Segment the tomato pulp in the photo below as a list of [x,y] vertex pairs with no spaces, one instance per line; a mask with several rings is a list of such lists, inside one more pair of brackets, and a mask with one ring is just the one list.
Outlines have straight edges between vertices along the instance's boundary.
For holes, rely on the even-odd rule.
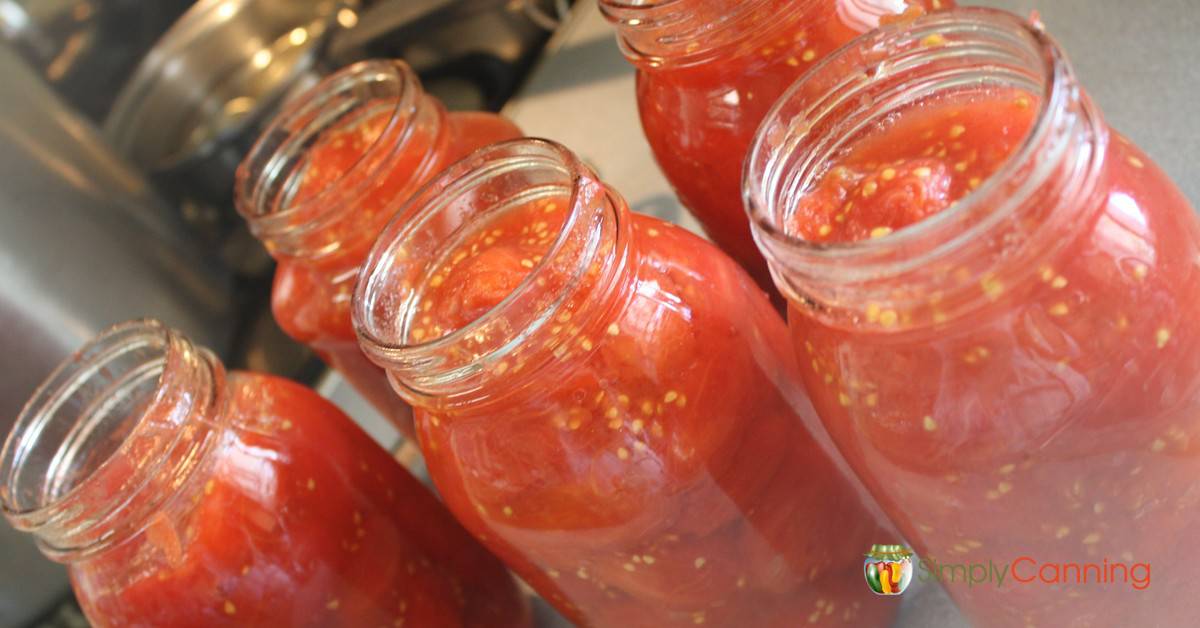
[[[1200,227],[1188,202],[1145,154],[1123,137],[1102,128],[1095,145],[1102,163],[1095,194],[1060,193],[1040,201],[1065,218],[1042,226],[1028,219],[998,223],[1034,236],[1038,228],[1055,229],[1059,239],[1029,266],[977,279],[967,271],[969,252],[947,264],[925,302],[912,310],[866,303],[858,320],[833,323],[799,301],[791,303],[790,321],[798,354],[812,363],[804,378],[820,414],[842,451],[925,559],[954,564],[1012,565],[1007,585],[947,583],[951,594],[975,624],[990,626],[1112,625],[1172,623],[1198,609],[1186,588],[1197,554],[1184,540],[1200,511],[1190,489],[1200,464],[1191,445],[1200,435],[1200,327],[1191,314],[1200,302]],[[787,229],[808,241],[833,243],[905,236],[904,228],[935,219],[973,191],[1016,190],[998,174],[1027,136],[1043,103],[1031,93],[999,90],[959,93],[904,108],[838,153],[799,203]],[[1047,580],[1039,565],[1076,565],[1075,574]],[[955,290],[974,293],[969,312],[941,298]],[[1019,240],[985,233],[990,251],[1011,249]],[[897,286],[898,294],[911,295],[916,286]]]
[[811,242],[849,242],[885,236],[941,212],[979,186],[1008,160],[1032,127],[1038,101],[1023,92],[990,90],[974,92],[961,92],[948,99],[922,103],[891,124],[856,142],[835,160],[811,191],[803,196],[792,214],[789,231]]
[[[528,611],[514,582],[500,563],[472,540],[433,496],[343,414],[313,391],[276,377],[235,372],[228,379],[228,416],[231,424],[218,449],[212,471],[187,505],[175,504],[154,515],[143,531],[109,549],[72,565],[71,575],[87,616],[99,626],[241,626],[528,626]],[[169,514],[183,505],[190,513],[177,521]]]
[[[727,24],[724,28],[738,30],[736,37],[719,29],[714,36],[735,40],[710,51],[711,44],[691,33],[695,40],[685,48],[683,58],[668,56],[651,64],[638,61],[637,100],[645,135],[660,166],[686,208],[698,218],[710,238],[751,272],[761,285],[773,290],[766,264],[753,241],[743,209],[741,193],[742,166],[756,130],[778,97],[798,78],[827,55],[880,22],[916,17],[928,10],[953,7],[953,0],[907,0],[903,16],[889,15],[884,8],[874,8],[884,16],[861,17],[861,1],[825,0],[802,2],[772,0],[749,11],[749,16],[729,24],[728,16],[739,3],[727,1],[692,1],[684,3],[690,13],[685,24]],[[700,60],[690,61],[688,54],[704,55]]]
[[[292,203],[316,202],[345,203],[335,209],[346,217],[318,230],[316,235],[338,252],[315,259],[300,256],[279,258],[272,296],[272,308],[276,321],[289,336],[310,346],[382,412],[411,435],[410,409],[392,393],[384,373],[365,358],[358,347],[351,324],[350,301],[357,271],[377,235],[403,203],[407,194],[447,165],[490,143],[519,136],[520,131],[508,120],[489,113],[448,113],[442,135],[422,125],[412,129],[399,155],[393,155],[384,147],[373,146],[382,138],[395,142],[393,134],[383,135],[394,107],[384,103],[382,112],[366,113],[356,120],[324,132],[310,150],[303,167],[297,172],[298,190]],[[351,201],[337,192],[356,192]]]
[[[861,552],[884,534],[799,414],[807,407],[794,383],[798,377],[782,319],[745,273],[712,245],[679,228],[650,217],[632,215],[630,277],[617,279],[616,312],[596,317],[606,304],[572,301],[555,313],[543,332],[488,369],[493,376],[517,378],[533,370],[526,384],[483,387],[480,403],[416,409],[417,430],[430,472],[446,501],[463,523],[557,608],[582,625],[730,625],[743,621],[755,626],[882,625],[896,607],[867,593],[861,574]],[[569,214],[572,198],[553,197],[517,206],[461,235],[432,265],[417,293],[409,343],[444,341],[510,297],[536,303],[578,290],[568,278],[548,279],[534,270],[545,261]],[[579,282],[597,282],[603,273],[595,263]]]

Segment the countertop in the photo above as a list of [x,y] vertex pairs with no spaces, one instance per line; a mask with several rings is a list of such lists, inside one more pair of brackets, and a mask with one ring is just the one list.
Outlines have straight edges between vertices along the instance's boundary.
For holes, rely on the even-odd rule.
[[[1036,6],[1048,30],[1065,48],[1085,86],[1112,125],[1142,147],[1166,169],[1194,203],[1200,205],[1200,177],[1192,176],[1194,160],[1200,156],[1200,110],[1195,104],[1200,83],[1200,0],[1157,0],[1142,2],[1123,0],[985,0],[977,3],[1028,15]],[[624,195],[634,210],[654,214],[696,230],[697,224],[684,212],[656,166],[641,131],[635,108],[633,70],[620,55],[611,27],[601,18],[593,0],[579,0],[569,19],[554,36],[542,61],[516,99],[503,111],[531,135],[554,139],[572,148],[596,169],[601,177]],[[915,584],[906,594],[897,628],[957,628],[967,625],[938,586]],[[333,377],[321,387],[384,442],[394,442],[395,435],[366,405]],[[542,626],[569,625],[544,611]]]

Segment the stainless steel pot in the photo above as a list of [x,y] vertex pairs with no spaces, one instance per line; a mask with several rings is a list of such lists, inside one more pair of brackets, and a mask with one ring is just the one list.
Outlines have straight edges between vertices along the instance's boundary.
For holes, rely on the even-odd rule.
[[65,100],[95,122],[102,120],[112,105],[116,94],[115,88],[125,83],[150,47],[191,4],[190,0],[0,0],[0,39],[8,42]]
[[185,207],[184,216],[213,241],[220,241],[242,225],[232,210],[233,172],[265,121],[288,94],[312,86],[325,71],[320,66],[321,51],[332,33],[357,23],[356,2],[348,0],[199,0],[157,42],[121,91],[103,126],[104,134],[116,150],[149,175],[170,200]]
[[[8,48],[0,50],[0,171],[0,374],[0,433],[6,434],[24,402],[53,367],[89,338],[111,324],[139,316],[158,316],[217,349],[228,348],[234,319],[228,273],[209,256],[202,255],[175,211],[163,204],[136,170],[117,157],[88,122],[63,105],[38,76]],[[30,621],[68,590],[64,570],[42,558],[29,539],[0,523],[0,626],[19,626]]]
[[328,57],[342,60],[357,55],[403,58],[420,74],[427,90],[441,98],[453,108],[498,110],[516,91],[546,40],[573,0],[376,0],[363,9],[357,27],[338,34],[330,42]]

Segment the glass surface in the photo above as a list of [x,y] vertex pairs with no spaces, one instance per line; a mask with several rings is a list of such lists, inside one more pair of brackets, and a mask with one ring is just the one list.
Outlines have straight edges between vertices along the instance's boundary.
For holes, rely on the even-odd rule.
[[272,296],[274,318],[289,336],[310,346],[404,432],[411,437],[411,410],[391,394],[384,373],[364,358],[355,341],[350,319],[350,298],[359,264],[399,203],[429,177],[480,146],[521,135],[513,124],[494,114],[473,112],[447,113],[440,103],[424,93],[412,70],[398,61],[369,61],[345,68],[297,99],[266,131],[239,168],[238,208],[278,261]]
[[498,563],[469,540],[433,496],[342,414],[310,390],[271,376],[235,372],[229,379],[229,432],[190,513],[176,522],[165,516],[152,516],[145,531],[99,555],[71,566],[73,584],[89,618],[100,626],[208,626],[230,622],[245,626],[352,626],[391,625],[397,621],[416,626],[521,626],[521,607],[515,587]]
[[34,533],[46,554],[68,565],[75,592],[90,621],[96,626],[387,626],[529,626],[528,604],[503,566],[470,538],[433,495],[335,407],[309,389],[277,377],[241,372],[227,374],[213,356],[152,321],[121,325],[87,346],[40,390],[7,442],[0,464],[4,513],[17,528]]
[[[794,346],[813,367],[804,374],[815,405],[839,447],[970,620],[980,626],[1175,624],[1198,608],[1185,591],[1194,553],[1178,543],[1199,511],[1191,494],[1196,461],[1189,448],[1200,406],[1200,329],[1188,314],[1200,300],[1200,226],[1190,205],[1148,156],[1106,125],[1054,43],[1044,33],[1005,13],[963,10],[870,37],[796,85],[767,120],[753,153],[747,191],[752,215],[782,289],[789,294]],[[838,228],[858,231],[822,233],[838,190],[855,192],[854,205]],[[948,565],[1005,570],[980,584],[940,569]],[[824,100],[839,103],[795,126],[795,116]],[[863,67],[860,82],[841,83],[842,64]],[[1011,156],[986,167],[988,150]],[[874,235],[884,213],[896,222]],[[917,177],[903,191],[901,175]]]
[[772,286],[763,258],[756,248],[743,212],[740,189],[743,163],[756,129],[776,99],[802,74],[840,46],[883,22],[954,4],[953,0],[763,0],[744,2],[725,0],[697,0],[629,6],[617,1],[605,0],[601,6],[619,26],[628,57],[638,66],[637,97],[643,129],[657,161],[684,205],[697,217],[709,237],[745,267],[765,287]]
[[660,220],[630,213],[620,197],[560,146],[538,140],[495,145],[455,166],[415,198],[410,220],[391,226],[380,239],[358,285],[356,320],[368,354],[387,367],[398,389],[415,405],[417,430],[431,476],[448,505],[472,532],[569,618],[584,625],[799,625],[805,622],[874,625],[893,615],[897,605],[864,597],[860,554],[885,535],[819,435],[814,436],[811,408],[801,390],[784,323],[748,275],[710,243]]

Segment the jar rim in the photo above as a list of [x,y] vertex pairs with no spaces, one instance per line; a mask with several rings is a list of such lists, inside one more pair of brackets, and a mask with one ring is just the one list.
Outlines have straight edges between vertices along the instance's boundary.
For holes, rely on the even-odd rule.
[[[34,533],[43,552],[55,559],[95,552],[123,538],[119,531],[132,532],[172,496],[156,489],[177,488],[201,464],[215,439],[208,438],[225,426],[225,416],[213,416],[223,398],[223,365],[207,350],[193,345],[184,336],[155,319],[140,319],[114,325],[92,339],[58,365],[39,386],[24,407],[0,450],[0,510],[15,528]],[[120,492],[113,493],[111,483],[120,481]]]
[[[339,175],[342,179],[368,164],[379,163],[374,157],[379,151],[401,145],[414,131],[414,120],[424,92],[418,77],[409,64],[397,59],[371,59],[357,62],[337,71],[286,103],[267,125],[246,154],[236,170],[234,196],[236,209],[256,233],[268,234],[287,229],[316,230],[330,214],[336,213],[340,203],[332,202],[333,196],[354,198],[369,191],[374,181],[365,176],[353,187],[329,184],[311,197],[298,202],[290,201],[282,206],[272,208],[274,198],[268,192],[271,183],[292,176],[285,160],[288,144],[307,133],[311,125],[321,123],[319,112],[340,96],[357,86],[370,82],[387,84],[386,94],[394,100],[387,123],[367,148]],[[308,220],[297,222],[294,217],[311,214]]]
[[[500,142],[480,149],[446,169],[410,197],[380,235],[361,268],[353,299],[352,317],[359,344],[371,359],[388,370],[395,384],[394,369],[400,365],[420,364],[420,368],[406,369],[405,374],[421,381],[420,387],[406,384],[405,388],[423,390],[456,383],[478,374],[484,365],[501,360],[526,338],[541,330],[573,294],[567,288],[541,311],[527,315],[516,311],[518,302],[548,276],[566,276],[568,288],[576,287],[599,254],[598,216],[605,213],[611,192],[581,159],[565,146],[551,140],[527,137]],[[466,324],[440,337],[413,341],[409,330],[419,303],[411,297],[398,306],[399,316],[380,317],[374,313],[398,269],[396,258],[407,255],[407,246],[421,234],[429,234],[431,225],[458,201],[492,178],[526,168],[548,167],[559,172],[561,187],[569,189],[565,220],[544,254],[502,300]],[[469,364],[447,368],[436,356],[479,336],[493,324],[510,319],[521,322],[508,335],[477,355]],[[618,229],[614,268],[624,267],[626,243]],[[587,239],[587,245],[578,251],[573,248],[581,235]],[[431,264],[441,257],[432,255],[426,262]],[[564,257],[568,263],[565,268],[559,268]],[[598,203],[593,195],[605,195]],[[488,214],[491,207],[475,214]],[[616,219],[623,223],[618,209]]]
[[[997,200],[1000,182],[1016,175],[1023,165],[1031,162],[1056,128],[1055,124],[1072,99],[1077,97],[1073,73],[1061,48],[1041,27],[1008,12],[992,8],[972,7],[934,13],[913,20],[887,25],[854,40],[821,61],[795,83],[777,100],[758,128],[743,167],[743,203],[760,248],[794,250],[815,260],[845,262],[872,258],[920,242],[957,223],[965,216],[980,213],[994,219],[1014,213],[1023,201],[1016,195]],[[816,242],[794,235],[783,225],[790,209],[778,206],[778,164],[773,162],[776,149],[771,137],[773,127],[788,126],[785,111],[796,106],[805,87],[864,49],[918,48],[930,37],[941,37],[949,32],[975,37],[979,26],[1018,33],[1016,44],[1030,46],[1042,63],[1043,85],[1035,121],[1018,148],[1004,161],[1003,165],[977,188],[942,211],[880,238],[843,242]],[[850,79],[865,87],[887,74],[876,67]],[[989,223],[981,221],[948,245],[959,245],[986,228]],[[820,172],[818,163],[801,178],[804,185],[810,185]],[[948,41],[938,50],[952,53],[956,44]],[[886,55],[875,61],[879,66],[894,60]],[[915,258],[908,263],[917,265],[923,261]]]
[[[158,320],[144,319],[114,325],[86,343],[58,365],[37,387],[19,414],[0,451],[0,507],[6,515],[17,516],[30,515],[52,507],[55,502],[67,499],[82,488],[89,478],[81,478],[63,493],[50,500],[40,497],[45,502],[26,506],[14,502],[20,501],[11,486],[19,477],[18,473],[28,452],[28,446],[21,446],[22,441],[31,436],[36,439],[53,417],[53,411],[64,402],[63,397],[77,387],[80,379],[114,357],[114,353],[122,350],[140,337],[143,344],[161,343],[164,353],[169,341],[169,330]],[[163,370],[157,376],[155,396],[161,395]],[[115,455],[115,450],[96,470],[111,463]]]

